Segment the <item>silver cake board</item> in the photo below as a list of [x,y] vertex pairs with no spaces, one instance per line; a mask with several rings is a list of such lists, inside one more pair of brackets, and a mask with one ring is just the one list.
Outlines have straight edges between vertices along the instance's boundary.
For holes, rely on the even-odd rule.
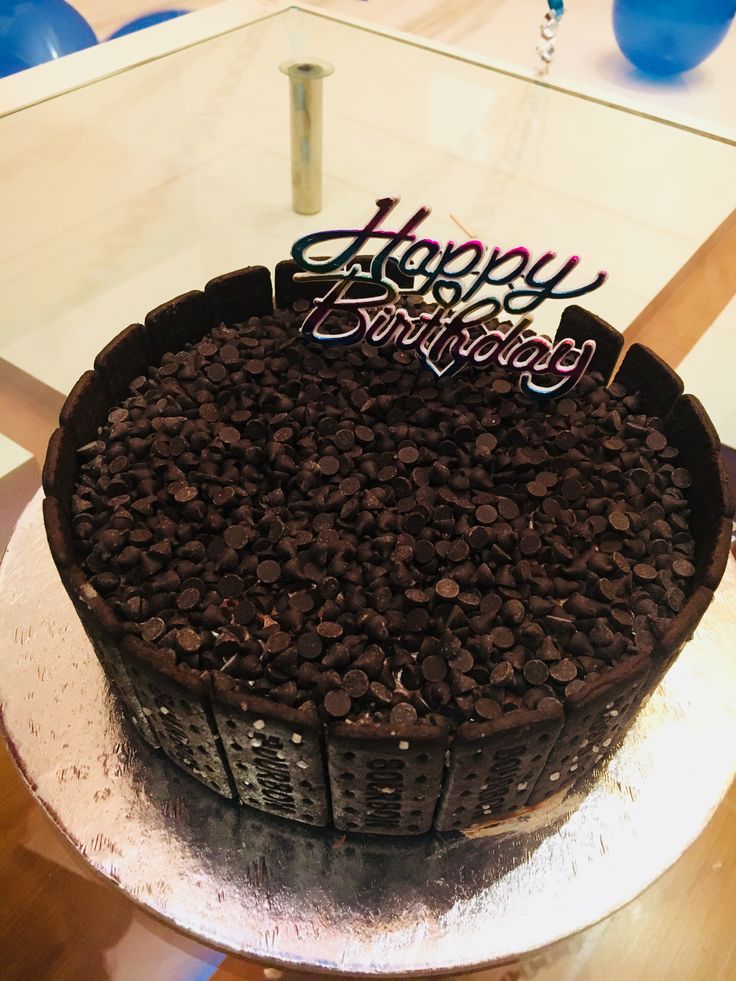
[[46,544],[39,493],[22,515],[0,570],[0,700],[4,730],[13,757],[37,800],[71,843],[97,871],[151,913],[204,942],[227,951],[287,967],[390,977],[470,970],[507,961],[582,930],[630,901],[674,862],[702,830],[732,781],[736,764],[736,568],[731,558],[722,585],[695,635],[642,712],[618,751],[573,795],[476,835],[436,834],[404,839],[345,835],[286,822],[222,800],[144,745],[123,719],[55,569]]

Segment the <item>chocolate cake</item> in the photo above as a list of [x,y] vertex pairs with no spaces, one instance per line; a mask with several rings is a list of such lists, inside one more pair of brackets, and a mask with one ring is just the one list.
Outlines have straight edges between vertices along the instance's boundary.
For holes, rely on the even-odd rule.
[[602,321],[575,305],[564,310],[558,336],[597,341],[589,373],[561,400],[540,401],[523,395],[503,371],[468,368],[454,377],[436,378],[414,355],[394,349],[323,346],[298,332],[314,286],[294,279],[294,264],[277,266],[275,302],[268,270],[258,266],[232,273],[159,307],[108,344],[70,392],[50,444],[43,475],[46,529],[53,559],[108,678],[139,735],[190,774],[225,797],[293,820],[350,831],[407,835],[459,829],[511,815],[574,783],[612,750],[702,617],[725,568],[731,536],[731,504],[713,425],[674,372],[644,346],[632,344],[611,382],[624,338]]

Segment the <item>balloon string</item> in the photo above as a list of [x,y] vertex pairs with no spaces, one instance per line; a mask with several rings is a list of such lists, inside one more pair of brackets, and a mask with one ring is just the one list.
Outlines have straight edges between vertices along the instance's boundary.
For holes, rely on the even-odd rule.
[[538,44],[536,50],[541,63],[537,70],[537,75],[543,78],[549,71],[550,66],[555,54],[555,42],[559,23],[565,11],[564,6],[564,0],[547,0],[548,8],[540,27],[541,40]]

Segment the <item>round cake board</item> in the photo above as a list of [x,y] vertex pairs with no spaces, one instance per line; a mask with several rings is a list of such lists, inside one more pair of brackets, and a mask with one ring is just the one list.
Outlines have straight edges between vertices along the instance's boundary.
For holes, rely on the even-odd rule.
[[697,631],[614,755],[573,793],[507,823],[469,835],[451,834],[398,839],[345,835],[298,825],[223,801],[145,746],[124,720],[53,565],[46,542],[39,494],[22,515],[0,570],[0,701],[5,736],[19,769],[46,813],[93,868],[147,910],[205,943],[221,949],[287,967],[390,977],[469,970],[504,962],[582,930],[631,900],[669,867],[699,834],[730,785],[736,764],[736,563],[731,559],[719,591]]

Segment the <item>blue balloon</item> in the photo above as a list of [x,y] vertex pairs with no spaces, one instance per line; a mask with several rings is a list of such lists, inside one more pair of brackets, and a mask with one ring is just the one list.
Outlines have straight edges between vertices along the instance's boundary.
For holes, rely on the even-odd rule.
[[83,16],[64,0],[4,0],[0,6],[0,76],[4,76],[97,44],[95,33]]
[[19,60],[9,55],[5,55],[0,49],[0,78],[8,76],[24,70],[30,66]]
[[129,22],[110,35],[108,40],[127,35],[146,28],[178,17],[189,13],[189,10],[177,9],[169,10],[157,11],[144,15]]
[[613,15],[613,26],[616,39],[623,54],[638,68],[647,74],[660,77],[681,73],[698,65],[715,49],[725,36],[736,12],[736,0],[614,0]]

